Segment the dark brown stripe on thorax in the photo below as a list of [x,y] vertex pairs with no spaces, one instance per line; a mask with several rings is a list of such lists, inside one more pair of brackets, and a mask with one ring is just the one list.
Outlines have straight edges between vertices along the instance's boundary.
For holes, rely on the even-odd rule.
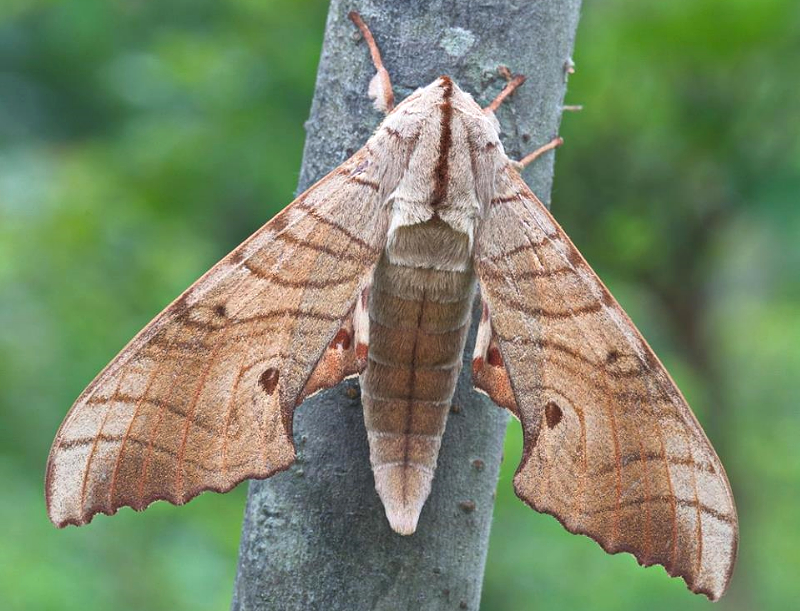
[[440,119],[441,123],[440,128],[439,154],[434,173],[434,192],[430,206],[435,207],[441,204],[447,195],[449,178],[449,155],[452,144],[452,120],[453,110],[451,100],[453,89],[453,83],[447,76],[442,77],[443,98],[440,106],[441,114]]

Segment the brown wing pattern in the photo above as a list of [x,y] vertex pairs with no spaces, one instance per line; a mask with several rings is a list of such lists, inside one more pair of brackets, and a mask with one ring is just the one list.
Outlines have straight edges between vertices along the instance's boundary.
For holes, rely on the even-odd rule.
[[[180,505],[205,490],[227,491],[245,478],[265,478],[293,463],[292,415],[299,396],[328,345],[337,350],[345,343],[338,332],[368,280],[386,239],[387,209],[380,203],[380,169],[367,146],[299,198],[212,269],[145,328],[85,390],[67,416],[54,441],[47,466],[46,492],[49,517],[58,526],[86,524],[97,512],[112,514],[125,505],[141,510],[158,498]],[[316,389],[339,380],[322,380],[316,371],[313,385]]]
[[[726,589],[735,560],[738,535],[737,515],[725,471],[681,393],[638,331],[553,218],[515,171],[508,167],[498,178],[498,191],[477,240],[476,267],[500,355],[476,355],[476,364],[483,366],[479,356],[504,365],[510,379],[524,433],[524,455],[514,480],[517,496],[538,511],[552,514],[571,532],[592,536],[608,553],[631,552],[642,565],[662,564],[672,576],[681,576],[692,590],[716,600]],[[504,376],[483,374],[478,383],[491,394],[504,398]]]

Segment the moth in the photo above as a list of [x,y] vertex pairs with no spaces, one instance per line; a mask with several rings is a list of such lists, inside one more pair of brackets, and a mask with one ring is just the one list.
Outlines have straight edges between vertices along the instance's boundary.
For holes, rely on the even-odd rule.
[[535,154],[517,163],[506,157],[494,111],[523,79],[516,77],[486,109],[445,75],[394,106],[391,82],[371,33],[357,14],[350,17],[363,33],[377,70],[368,93],[386,117],[364,147],[304,193],[214,267],[144,328],[80,395],[56,435],[46,470],[46,500],[49,517],[56,526],[87,524],[96,513],[112,514],[125,505],[140,511],[158,499],[181,505],[207,489],[224,493],[246,478],[266,478],[290,466],[295,458],[292,431],[293,412],[307,396],[359,374],[374,480],[392,530],[410,536],[430,491],[478,286],[483,307],[472,365],[473,384],[522,422],[525,450],[513,483],[518,496],[535,510],[555,516],[568,531],[593,537],[608,553],[631,552],[642,565],[660,564],[696,591],[716,600],[728,586],[736,555],[738,532],[736,510],[724,468],[678,388],[633,324],[547,210],[521,178],[519,171]]

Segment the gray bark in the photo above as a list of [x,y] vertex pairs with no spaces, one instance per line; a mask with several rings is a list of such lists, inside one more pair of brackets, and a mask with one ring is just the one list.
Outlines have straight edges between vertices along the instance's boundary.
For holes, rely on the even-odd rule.
[[[471,356],[475,328],[473,324],[465,360],[443,442],[433,488],[415,534],[406,538],[391,531],[374,488],[357,382],[350,381],[308,400],[295,412],[294,425],[298,462],[289,470],[270,479],[251,482],[244,523],[232,608],[236,610],[478,609],[507,415],[471,388]],[[366,47],[346,15],[357,9],[374,33],[392,79],[397,100],[446,73],[485,105],[505,85],[496,68],[501,65],[528,76],[527,82],[498,112],[504,131],[504,146],[513,159],[556,136],[566,87],[565,67],[572,50],[581,0],[440,0],[426,3],[418,0],[332,0],[311,113],[299,187],[301,191],[359,149],[382,118],[366,97],[367,85],[374,72]],[[539,197],[549,200],[554,155],[550,153],[526,169],[525,178]]]

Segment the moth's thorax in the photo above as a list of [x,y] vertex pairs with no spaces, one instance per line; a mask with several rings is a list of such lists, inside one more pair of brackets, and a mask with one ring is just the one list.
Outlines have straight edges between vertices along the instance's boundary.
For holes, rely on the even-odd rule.
[[390,242],[398,228],[416,224],[435,218],[466,235],[471,249],[476,222],[483,214],[491,200],[497,171],[508,163],[500,141],[498,124],[494,116],[485,114],[475,100],[446,77],[441,77],[431,84],[416,91],[399,105],[383,122],[371,140],[373,150],[379,155],[382,139],[402,140],[406,157],[388,160],[385,181],[389,186],[384,195],[392,210],[389,232]]

